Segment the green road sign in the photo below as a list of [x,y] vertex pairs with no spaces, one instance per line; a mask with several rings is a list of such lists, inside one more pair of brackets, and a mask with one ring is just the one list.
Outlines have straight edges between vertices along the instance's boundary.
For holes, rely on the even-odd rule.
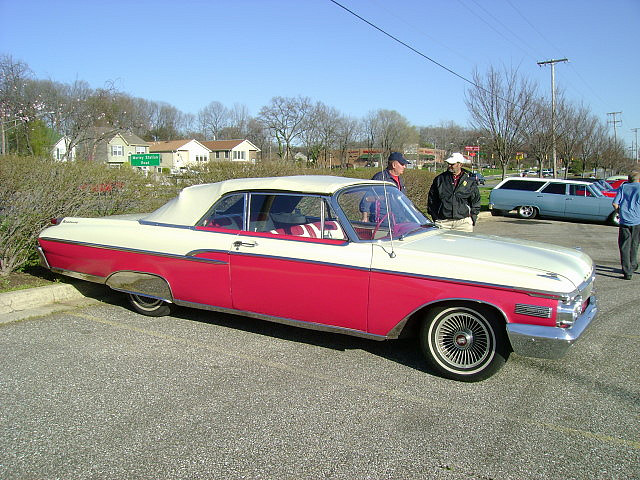
[[140,167],[141,166],[159,166],[161,161],[161,154],[132,154],[130,157],[130,162],[132,166]]

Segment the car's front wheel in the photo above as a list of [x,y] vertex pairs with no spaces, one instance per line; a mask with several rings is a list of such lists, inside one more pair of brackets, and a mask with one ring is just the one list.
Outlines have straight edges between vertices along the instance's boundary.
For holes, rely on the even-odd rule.
[[505,362],[510,353],[504,327],[490,310],[481,307],[455,306],[436,307],[429,311],[424,320],[420,332],[420,343],[423,354],[430,366],[440,374],[451,379],[470,382],[486,379],[498,371]]
[[129,301],[134,309],[139,313],[149,316],[156,317],[169,315],[172,311],[173,304],[168,303],[162,300],[144,296],[135,294],[128,294]]
[[537,211],[536,207],[530,206],[521,206],[517,208],[517,213],[520,218],[527,219],[535,218],[537,215]]

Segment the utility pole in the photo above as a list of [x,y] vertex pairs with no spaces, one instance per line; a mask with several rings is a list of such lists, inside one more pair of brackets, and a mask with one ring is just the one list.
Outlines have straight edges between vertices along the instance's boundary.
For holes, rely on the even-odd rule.
[[617,112],[610,112],[606,115],[610,115],[614,118],[611,120],[607,122],[613,124],[614,132],[614,143],[617,147],[617,130],[616,126],[621,123],[621,120],[616,120],[616,115],[620,115],[622,112],[621,111]]
[[555,112],[556,108],[555,89],[555,64],[562,62],[568,62],[567,57],[562,59],[553,59],[546,61],[536,62],[540,66],[550,64],[551,66],[551,82],[552,104],[552,144],[553,166],[553,177],[556,178],[557,176],[557,160],[556,137],[556,116]]
[[638,163],[639,161],[639,157],[638,138],[638,128],[631,129],[631,131],[635,133],[635,162]]

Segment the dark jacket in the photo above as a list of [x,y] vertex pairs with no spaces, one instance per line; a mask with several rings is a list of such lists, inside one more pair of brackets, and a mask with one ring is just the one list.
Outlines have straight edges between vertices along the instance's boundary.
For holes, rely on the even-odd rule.
[[[369,213],[369,217],[370,221],[377,221],[377,219],[386,212],[386,207],[379,204],[379,202],[370,202],[363,198],[360,203],[360,211]],[[388,169],[376,173],[372,178],[372,180],[381,180],[390,182],[398,188],[398,185],[392,177]],[[399,185],[399,190],[406,193],[406,188],[402,176],[398,176]]]
[[[397,186],[397,184],[390,174],[388,169],[386,169],[376,173],[372,178],[372,180],[381,180],[388,181],[392,183]],[[406,192],[406,188],[402,176],[397,176],[400,184],[400,191]]]
[[454,185],[454,176],[450,171],[446,171],[435,177],[428,194],[427,209],[428,213],[434,221],[439,220],[462,219],[470,216],[475,226],[478,213],[480,212],[481,199],[476,180],[470,177],[469,171],[463,169],[459,180],[457,186]]

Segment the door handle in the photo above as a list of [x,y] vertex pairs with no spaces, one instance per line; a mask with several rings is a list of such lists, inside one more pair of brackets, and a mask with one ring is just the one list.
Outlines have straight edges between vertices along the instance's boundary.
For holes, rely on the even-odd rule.
[[241,246],[246,247],[255,247],[259,244],[257,242],[253,241],[249,242],[245,242],[238,240],[233,242],[233,247],[236,247],[234,248],[239,249]]

